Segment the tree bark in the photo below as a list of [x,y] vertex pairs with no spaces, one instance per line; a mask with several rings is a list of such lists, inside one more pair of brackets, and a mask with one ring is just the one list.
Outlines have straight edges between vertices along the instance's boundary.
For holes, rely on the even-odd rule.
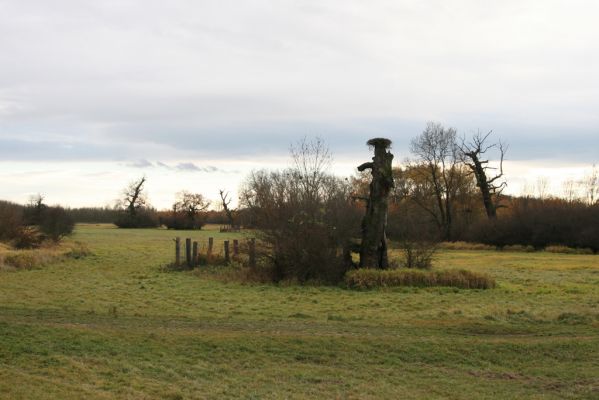
[[375,154],[371,162],[364,163],[358,167],[359,172],[371,168],[372,178],[366,213],[362,222],[362,240],[360,252],[360,267],[373,268],[388,268],[386,233],[389,194],[394,185],[393,181],[392,166],[393,155],[387,150],[391,143],[388,139],[376,138],[368,141],[368,145],[373,146]]

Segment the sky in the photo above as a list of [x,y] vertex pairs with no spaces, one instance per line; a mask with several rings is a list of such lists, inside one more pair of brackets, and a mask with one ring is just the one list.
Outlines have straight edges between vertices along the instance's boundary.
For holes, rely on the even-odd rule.
[[387,137],[394,141],[393,150],[398,166],[410,156],[409,143],[431,120],[456,128],[460,135],[493,131],[492,137],[510,143],[505,168],[510,193],[528,191],[543,177],[549,178],[549,189],[558,195],[563,181],[582,177],[599,158],[599,14],[599,1],[509,0],[498,2],[474,0],[321,0],[173,1],[0,0],[0,198],[23,203],[34,193],[43,193],[49,203],[75,206],[112,205],[127,183],[145,174],[150,201],[158,208],[169,207],[178,191],[191,190],[216,200],[220,188],[235,194],[240,183],[251,169],[284,167],[289,161],[289,146],[304,137],[324,138],[335,158],[333,172],[347,176],[371,156],[365,142],[372,137]]

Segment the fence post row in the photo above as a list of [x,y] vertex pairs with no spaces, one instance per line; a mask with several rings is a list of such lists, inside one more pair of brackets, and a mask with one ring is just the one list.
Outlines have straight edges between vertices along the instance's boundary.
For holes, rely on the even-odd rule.
[[[194,240],[193,243],[191,238],[185,238],[185,249],[186,265],[190,268],[200,265],[200,243]],[[255,238],[248,239],[249,267],[256,267],[256,255]],[[176,266],[181,266],[181,237],[175,237],[175,262]],[[224,247],[224,259],[225,263],[230,263],[231,259],[230,248],[230,241],[226,239],[223,243]],[[209,236],[207,250],[206,254],[209,262],[212,258],[214,243],[214,239]],[[233,243],[233,259],[237,260],[240,253],[239,240],[234,238]]]

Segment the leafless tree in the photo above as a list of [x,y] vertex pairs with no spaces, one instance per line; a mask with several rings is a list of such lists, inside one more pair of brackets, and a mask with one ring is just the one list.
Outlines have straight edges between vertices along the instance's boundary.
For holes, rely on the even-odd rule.
[[305,137],[296,144],[289,147],[293,162],[293,168],[290,172],[297,175],[300,192],[305,196],[307,201],[316,201],[322,195],[326,185],[322,183],[327,179],[332,161],[332,155],[328,147],[322,138],[317,137],[311,140]]
[[578,198],[578,182],[573,179],[568,179],[563,182],[563,186],[562,191],[565,199],[570,203],[575,202]]
[[359,210],[350,200],[351,189],[349,183],[330,174],[329,171],[331,156],[323,141],[318,139],[309,142],[304,139],[291,148],[292,167],[281,171],[253,171],[246,179],[240,189],[240,205],[249,213],[256,226],[261,242],[271,249],[262,256],[271,261],[275,280],[293,278],[303,282],[310,279],[338,282],[350,265],[346,256],[350,240],[358,234],[359,220]]
[[182,191],[177,194],[177,202],[173,205],[173,209],[176,209],[181,212],[185,212],[186,215],[189,220],[194,221],[196,218],[199,212],[206,210],[210,206],[210,201],[204,198],[202,194],[197,193],[193,193],[186,191]]
[[589,205],[595,204],[599,199],[599,170],[594,163],[589,173],[585,176],[581,182],[583,188],[585,193],[586,200]]
[[221,203],[227,217],[230,226],[233,227],[235,226],[233,212],[236,210],[231,210],[229,206],[232,200],[228,197],[229,193],[221,189],[220,191],[219,189],[219,194],[221,199]]
[[[461,161],[466,164],[475,178],[482,197],[483,204],[488,218],[492,219],[496,218],[497,212],[497,208],[501,207],[500,202],[502,192],[508,184],[504,181],[503,162],[507,149],[507,145],[500,141],[498,143],[486,144],[487,140],[493,131],[483,135],[480,131],[473,135],[469,142],[462,138],[459,148],[459,154]],[[489,166],[489,161],[484,154],[493,149],[499,150],[499,165],[497,168]],[[493,176],[489,176],[489,170],[499,170]]]
[[458,154],[459,150],[456,141],[456,130],[452,128],[444,128],[441,124],[429,122],[423,132],[411,142],[411,151],[418,157],[418,161],[423,168],[415,169],[423,173],[422,179],[426,181],[434,193],[435,205],[419,203],[419,205],[432,215],[441,231],[445,240],[452,240],[452,218],[454,201],[460,180],[460,172]]
[[125,209],[130,216],[134,217],[139,209],[147,205],[147,197],[144,192],[144,185],[146,181],[146,177],[144,176],[137,180],[132,182],[124,189],[123,194],[122,203]]
[[536,187],[537,197],[542,200],[546,199],[548,195],[549,187],[549,182],[547,177],[545,176],[540,176],[537,178]]

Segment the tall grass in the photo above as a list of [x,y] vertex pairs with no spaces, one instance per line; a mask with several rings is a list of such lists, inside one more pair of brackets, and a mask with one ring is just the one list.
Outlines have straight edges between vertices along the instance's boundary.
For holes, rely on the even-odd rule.
[[3,244],[0,248],[0,271],[5,270],[20,270],[40,268],[66,258],[73,258],[78,259],[91,254],[91,252],[85,244],[78,242],[71,242],[58,245],[52,242],[47,242],[39,248],[33,249],[15,250]]
[[382,287],[410,286],[421,287],[430,287],[441,286],[454,287],[468,289],[487,289],[496,287],[495,280],[487,275],[465,270],[419,271],[421,270],[399,269],[388,270],[366,269],[357,269],[348,272],[345,277],[345,282],[348,287],[358,289],[366,289]]

